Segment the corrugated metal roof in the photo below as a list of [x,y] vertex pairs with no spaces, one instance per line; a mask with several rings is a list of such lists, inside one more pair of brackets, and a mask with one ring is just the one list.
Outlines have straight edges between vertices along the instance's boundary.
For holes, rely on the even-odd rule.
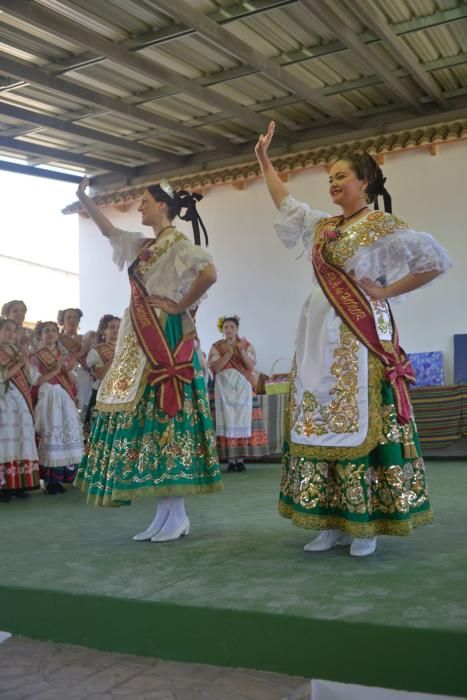
[[[258,133],[272,117],[278,124],[277,149],[294,148],[314,137],[339,139],[339,135],[382,130],[396,118],[413,127],[417,120],[439,122],[462,114],[467,107],[467,4],[454,0],[364,0],[364,6],[377,20],[375,24],[361,8],[361,0],[322,0],[319,5],[311,0],[179,0],[171,3],[166,0],[33,0],[26,2],[0,0],[0,113],[5,114],[0,124],[1,148],[11,155],[16,152],[32,166],[37,162],[69,164],[75,170],[80,153],[83,157],[82,170],[93,176],[99,189],[146,176],[156,178],[164,166],[172,173],[195,163],[201,168],[250,153]],[[51,147],[50,162],[45,153],[27,152],[27,146]]]

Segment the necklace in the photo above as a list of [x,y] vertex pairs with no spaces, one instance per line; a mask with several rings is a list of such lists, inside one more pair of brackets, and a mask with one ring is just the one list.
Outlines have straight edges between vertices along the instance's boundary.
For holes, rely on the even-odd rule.
[[338,220],[334,219],[330,223],[326,225],[322,232],[323,237],[328,240],[335,240],[339,238],[343,235],[340,227],[343,223],[349,221],[368,208],[369,207],[365,206],[360,209],[351,215],[347,217],[341,215]]
[[351,219],[356,216],[363,211],[368,208],[366,205],[347,217],[342,216],[343,221],[347,221]]

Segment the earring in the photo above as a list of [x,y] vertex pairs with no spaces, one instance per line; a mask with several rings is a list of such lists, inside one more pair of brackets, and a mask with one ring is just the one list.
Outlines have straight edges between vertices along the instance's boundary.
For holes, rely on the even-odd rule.
[[368,194],[366,190],[362,189],[362,192],[361,197],[363,201],[365,204],[369,204],[370,203],[370,199]]

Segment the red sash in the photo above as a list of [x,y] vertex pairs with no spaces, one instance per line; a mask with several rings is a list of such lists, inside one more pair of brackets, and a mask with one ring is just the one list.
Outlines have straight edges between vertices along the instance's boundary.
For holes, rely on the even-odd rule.
[[394,393],[397,415],[400,422],[404,424],[409,422],[412,414],[408,388],[408,383],[415,383],[415,375],[406,354],[400,346],[397,329],[390,309],[393,332],[391,348],[386,349],[379,339],[371,306],[364,294],[356,285],[352,278],[339,268],[327,262],[323,254],[324,240],[319,240],[313,247],[312,262],[317,279],[326,297],[336,312],[362,344],[382,361],[385,366],[385,375],[392,387]]
[[183,337],[173,351],[170,348],[155,309],[147,302],[147,293],[142,282],[137,277],[136,269],[139,258],[128,270],[131,289],[130,315],[136,334],[151,367],[148,379],[149,384],[160,387],[158,402],[160,408],[166,412],[169,417],[174,417],[183,407],[183,385],[191,383],[194,377],[193,357],[194,353],[194,333]]
[[105,364],[113,359],[115,347],[107,343],[101,343],[96,346],[95,349],[99,355],[99,356],[104,363]]
[[82,337],[80,336],[74,339],[68,336],[63,333],[59,333],[59,341],[70,354],[87,370],[86,357],[86,353],[82,354]]
[[[25,400],[32,415],[33,415],[33,405],[31,393],[31,388],[23,368],[20,368],[15,375],[11,376],[10,380],[20,392]],[[2,348],[0,348],[0,366],[6,369],[9,364],[15,360]]]
[[[51,371],[56,364],[60,356],[56,357],[46,348],[42,348],[32,353],[40,362],[46,370],[44,373]],[[74,401],[77,394],[76,387],[69,380],[66,373],[63,369],[53,378],[56,379]]]
[[[253,376],[251,372],[247,369],[243,363],[241,357],[235,351],[228,363],[224,366],[222,371],[226,369],[232,368],[236,370],[242,374],[251,384],[254,389],[256,388],[256,384]],[[221,358],[227,353],[227,347],[225,341],[220,340],[213,344],[213,345],[219,353]],[[247,347],[251,346],[249,342]]]

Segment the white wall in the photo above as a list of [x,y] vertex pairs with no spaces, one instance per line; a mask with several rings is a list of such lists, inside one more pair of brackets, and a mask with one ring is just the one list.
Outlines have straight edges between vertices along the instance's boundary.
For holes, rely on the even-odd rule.
[[[299,261],[300,247],[287,251],[278,240],[272,228],[275,211],[262,181],[255,181],[239,192],[229,185],[210,189],[199,208],[210,235],[210,249],[218,269],[218,281],[201,307],[198,316],[198,328],[203,347],[207,350],[218,337],[216,322],[218,316],[237,314],[241,317],[241,334],[247,336],[257,347],[259,368],[268,373],[274,360],[282,356],[292,357],[296,325],[301,305],[309,292],[310,263],[303,256]],[[446,357],[447,381],[452,380],[452,334],[467,332],[467,249],[465,241],[466,218],[467,142],[441,145],[438,155],[434,157],[424,150],[416,150],[387,156],[384,171],[393,200],[393,208],[412,228],[432,232],[449,251],[455,264],[453,272],[430,287],[416,292],[403,304],[394,308],[403,346],[407,351],[442,350]],[[126,273],[119,273],[112,263],[109,243],[99,235],[91,221],[80,217],[81,307],[85,314],[83,329],[94,328],[103,312],[120,314],[127,304],[129,291]],[[317,208],[337,213],[329,201],[325,168],[305,171],[291,177],[289,187],[293,195]],[[106,212],[116,225],[129,230],[141,230],[140,218],[136,204],[124,215],[112,208]],[[180,229],[189,234],[188,226],[181,221]]]

